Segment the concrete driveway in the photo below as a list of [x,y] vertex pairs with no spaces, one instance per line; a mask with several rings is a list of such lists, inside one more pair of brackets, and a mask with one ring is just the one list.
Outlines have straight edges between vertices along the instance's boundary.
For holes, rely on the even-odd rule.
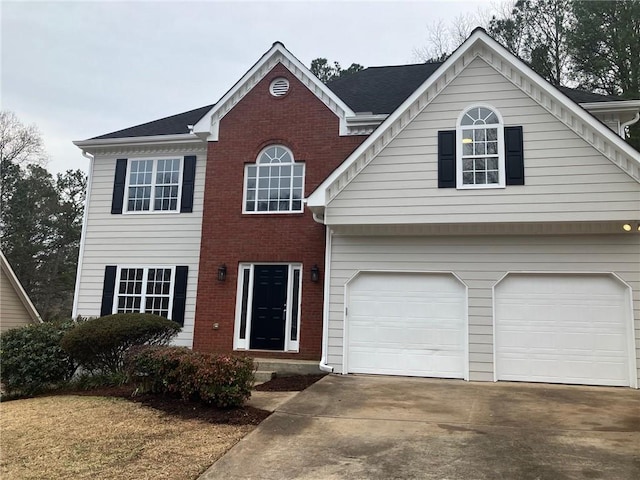
[[514,383],[468,383],[463,381],[370,376],[344,376],[330,375],[281,406],[253,432],[243,439],[205,473],[202,479],[385,479],[545,480],[586,479],[628,480],[640,479],[640,391],[623,388],[588,387]]

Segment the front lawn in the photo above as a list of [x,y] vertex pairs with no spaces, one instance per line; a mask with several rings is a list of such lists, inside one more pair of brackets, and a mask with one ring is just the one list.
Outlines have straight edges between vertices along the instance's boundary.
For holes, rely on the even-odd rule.
[[180,480],[195,479],[215,461],[259,423],[260,411],[246,413],[248,408],[227,411],[208,408],[215,415],[203,414],[204,409],[194,406],[171,412],[167,409],[161,410],[121,398],[92,396],[55,395],[44,397],[17,400],[0,403],[0,477],[8,479],[127,479],[165,479]]

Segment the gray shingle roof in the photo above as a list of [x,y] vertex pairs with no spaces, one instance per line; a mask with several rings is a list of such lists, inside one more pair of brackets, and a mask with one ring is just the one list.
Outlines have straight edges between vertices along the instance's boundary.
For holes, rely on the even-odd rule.
[[134,137],[162,135],[181,134],[189,133],[188,125],[194,125],[212,108],[214,104],[192,110],[149,122],[92,138],[91,140],[108,139]]
[[[437,70],[441,63],[425,63],[395,66],[371,67],[351,75],[338,79],[327,84],[328,88],[340,98],[355,112],[369,112],[375,114],[390,114],[399,106],[431,75]],[[188,125],[195,125],[215,104],[203,107],[95,137],[90,140],[111,139],[133,137],[180,134],[189,133]],[[560,86],[560,91],[577,103],[587,103],[624,100],[623,98],[592,93]]]

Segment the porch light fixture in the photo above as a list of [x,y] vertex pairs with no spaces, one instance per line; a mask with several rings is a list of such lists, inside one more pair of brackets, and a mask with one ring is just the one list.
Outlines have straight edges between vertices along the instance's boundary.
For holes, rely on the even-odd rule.
[[222,282],[226,280],[227,270],[227,268],[225,264],[221,264],[218,268],[217,276],[218,280]]
[[632,230],[632,226],[631,225],[627,223],[628,224],[624,224],[622,227],[624,231],[629,232]]
[[317,283],[319,280],[320,276],[320,272],[319,268],[317,264],[313,264],[315,265],[311,268],[311,281],[315,283]]

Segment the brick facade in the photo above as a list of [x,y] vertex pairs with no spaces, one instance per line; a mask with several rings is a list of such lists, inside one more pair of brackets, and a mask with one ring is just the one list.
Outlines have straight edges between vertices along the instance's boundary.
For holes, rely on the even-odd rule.
[[[233,345],[238,267],[241,262],[302,263],[302,296],[300,318],[300,353],[260,352],[260,356],[291,357],[319,360],[321,353],[324,261],[325,249],[325,227],[315,222],[310,211],[292,214],[242,214],[244,173],[246,163],[254,163],[262,148],[272,144],[282,144],[292,151],[296,161],[305,161],[305,196],[309,195],[366,137],[362,136],[339,136],[339,119],[282,65],[278,65],[248,93],[220,122],[218,142],[209,142],[208,148],[200,263],[194,337],[194,350],[220,353],[233,351]],[[289,93],[282,97],[273,97],[269,92],[270,82],[277,77],[286,77],[290,83]],[[320,267],[321,279],[317,284],[310,281],[310,269],[315,263]],[[227,278],[223,283],[217,280],[218,266],[224,263],[227,267]],[[214,322],[219,324],[219,329],[213,330]]]

